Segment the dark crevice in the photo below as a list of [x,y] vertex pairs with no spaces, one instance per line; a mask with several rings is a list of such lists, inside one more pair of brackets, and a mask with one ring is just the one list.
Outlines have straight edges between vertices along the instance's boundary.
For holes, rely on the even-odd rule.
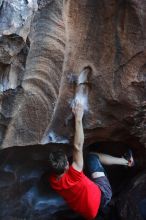
[[[5,217],[6,220],[8,216],[12,216],[12,209],[13,211],[13,216],[18,216],[18,213],[21,213],[21,218],[29,218],[31,212],[32,219],[42,219],[44,220],[49,219],[60,220],[60,215],[64,219],[82,219],[70,210],[59,195],[58,195],[50,188],[48,180],[49,171],[48,162],[47,163],[49,152],[53,149],[63,147],[70,156],[71,146],[60,144],[50,144],[42,146],[41,145],[22,147],[22,146],[5,149],[0,152],[0,173],[1,177],[0,184],[0,198],[2,202],[0,204],[0,217]],[[120,157],[122,156],[127,149],[131,148],[136,162],[136,166],[132,168],[127,168],[120,166],[116,166],[104,167],[105,169],[113,189],[113,198],[110,204],[111,208],[106,219],[111,220],[111,216],[120,216],[119,206],[117,209],[117,201],[123,202],[122,196],[129,195],[130,192],[128,188],[132,182],[137,180],[138,176],[143,175],[143,171],[146,166],[146,162],[142,159],[146,156],[145,148],[140,144],[138,139],[133,139],[126,143],[120,142],[99,142],[84,149],[85,153],[92,150]],[[144,201],[140,199],[140,210],[143,207]],[[52,198],[56,205],[49,206]],[[5,203],[6,204],[5,209],[1,210]],[[37,218],[36,215],[36,207],[37,209]],[[125,193],[121,195],[122,192],[126,192]],[[144,176],[140,177],[144,179]]]
[[140,51],[138,52],[132,56],[129,60],[126,60],[128,61],[120,65],[119,66],[114,72],[115,73],[119,71],[120,69],[124,69],[122,68],[124,67],[129,63],[135,58],[141,54],[145,52],[144,51]]

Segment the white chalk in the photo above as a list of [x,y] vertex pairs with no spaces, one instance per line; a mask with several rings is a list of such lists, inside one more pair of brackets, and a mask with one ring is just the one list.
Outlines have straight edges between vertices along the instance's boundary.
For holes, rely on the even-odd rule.
[[74,108],[76,104],[76,103],[80,103],[83,107],[83,108],[86,112],[88,109],[88,99],[87,95],[84,94],[79,91],[75,96],[75,97],[72,102],[71,105],[72,108]]
[[78,78],[78,85],[83,83],[87,82],[88,78],[87,80],[88,76],[88,71],[86,69],[82,71],[81,72]]
[[41,144],[54,143],[60,143],[65,144],[69,143],[69,140],[67,138],[60,136],[59,136],[52,131],[50,132],[49,133],[44,135],[41,141]]
[[82,70],[78,78],[76,91],[74,100],[72,102],[72,106],[70,107],[73,107],[77,104],[75,103],[80,103],[83,107],[86,112],[88,109],[88,85],[86,84],[88,81],[88,75],[91,70],[88,68],[86,68]]

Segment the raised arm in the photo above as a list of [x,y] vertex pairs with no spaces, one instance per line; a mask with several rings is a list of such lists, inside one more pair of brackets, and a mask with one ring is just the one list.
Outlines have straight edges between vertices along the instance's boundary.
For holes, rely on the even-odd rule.
[[83,115],[83,107],[82,105],[78,103],[72,110],[75,116],[75,131],[74,142],[73,157],[73,161],[72,165],[74,169],[78,171],[82,171],[83,167],[83,150],[84,138],[84,134],[82,121]]

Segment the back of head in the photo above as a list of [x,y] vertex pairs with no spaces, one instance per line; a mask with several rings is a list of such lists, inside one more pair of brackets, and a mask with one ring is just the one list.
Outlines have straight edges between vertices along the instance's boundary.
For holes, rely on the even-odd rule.
[[53,172],[58,175],[59,175],[63,174],[68,163],[67,157],[64,151],[63,150],[59,150],[57,151],[51,152],[49,155],[49,166],[52,172]]

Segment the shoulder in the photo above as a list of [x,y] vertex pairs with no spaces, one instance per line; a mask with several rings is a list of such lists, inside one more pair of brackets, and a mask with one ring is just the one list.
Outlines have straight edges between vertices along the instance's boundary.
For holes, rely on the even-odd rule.
[[84,171],[81,170],[75,169],[77,168],[73,165],[75,164],[73,162],[69,169],[69,171],[74,172],[80,174]]
[[82,175],[83,175],[83,171],[79,171],[77,170],[71,165],[68,171],[68,175],[69,175],[71,179],[76,180],[74,181],[81,179]]
[[81,163],[82,164],[75,162],[77,161],[73,161],[72,166],[74,170],[78,172],[82,172],[83,170],[83,164]]

